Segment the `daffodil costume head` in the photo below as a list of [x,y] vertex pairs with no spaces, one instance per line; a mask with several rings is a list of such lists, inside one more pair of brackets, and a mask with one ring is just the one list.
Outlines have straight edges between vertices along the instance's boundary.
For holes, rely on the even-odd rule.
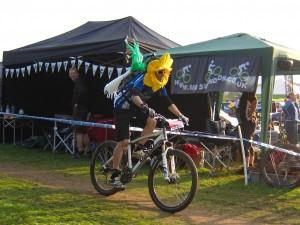
[[153,91],[155,92],[164,87],[167,83],[169,79],[170,74],[172,70],[173,59],[171,57],[169,53],[165,53],[158,59],[153,60],[149,62],[147,67],[147,71],[144,78],[144,84],[152,88]]

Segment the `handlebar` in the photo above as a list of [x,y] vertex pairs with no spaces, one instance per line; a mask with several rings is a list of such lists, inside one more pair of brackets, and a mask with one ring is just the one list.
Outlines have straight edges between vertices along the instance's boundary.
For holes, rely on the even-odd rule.
[[[168,127],[170,125],[168,119],[162,115],[157,113],[156,113],[154,117],[156,119],[162,122],[163,124],[163,126]],[[184,125],[188,126],[190,124],[185,124],[184,121],[183,121],[179,119],[179,120],[183,122]]]

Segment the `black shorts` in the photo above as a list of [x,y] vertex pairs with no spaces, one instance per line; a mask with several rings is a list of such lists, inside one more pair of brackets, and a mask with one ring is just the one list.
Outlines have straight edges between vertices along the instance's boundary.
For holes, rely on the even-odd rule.
[[[72,117],[74,120],[83,121],[87,121],[88,110],[84,108],[78,108],[74,107],[73,110]],[[78,133],[87,133],[87,128],[84,126],[79,126],[75,125],[74,127],[74,131]]]
[[148,116],[140,110],[136,109],[131,110],[119,109],[115,109],[114,111],[115,125],[116,129],[115,131],[116,139],[117,141],[121,141],[125,139],[129,139],[130,135],[129,129],[130,125],[142,127],[144,127],[146,123]]

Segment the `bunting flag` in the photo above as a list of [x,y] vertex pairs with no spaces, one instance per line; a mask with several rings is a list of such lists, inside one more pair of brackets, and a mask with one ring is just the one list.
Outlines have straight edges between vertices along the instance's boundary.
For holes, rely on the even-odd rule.
[[45,71],[48,72],[49,67],[50,63],[46,62],[48,63],[45,63]]
[[108,74],[109,80],[111,78],[114,68],[115,67],[108,67]]
[[16,73],[17,77],[18,78],[20,71],[20,69],[16,69]]
[[101,78],[105,70],[105,66],[101,66],[100,64],[100,78]]
[[94,77],[95,75],[95,74],[98,68],[98,65],[92,65],[93,75]]
[[53,63],[51,63],[51,72],[54,73],[56,64],[55,62]]
[[14,71],[16,69],[10,69],[10,71],[11,79],[13,77]]
[[62,62],[57,62],[57,69],[59,73],[62,65]]
[[41,72],[43,64],[43,62],[40,62],[38,63],[39,67],[39,72]]
[[117,68],[117,71],[118,77],[121,76],[123,68]]
[[25,77],[25,70],[26,68],[24,66],[22,69],[21,67],[21,72],[23,77]]
[[76,60],[74,59],[72,60],[71,61],[71,67],[74,68],[76,63]]
[[67,71],[68,61],[64,61],[63,63],[64,67],[64,70]]
[[79,70],[83,62],[82,60],[78,59],[77,69]]
[[130,68],[131,67],[126,67],[126,73]]
[[7,78],[8,77],[9,69],[5,69],[5,77]]
[[89,62],[85,62],[85,72],[86,74],[90,65],[90,63]]
[[34,65],[33,63],[33,67],[36,74],[38,69],[38,64],[36,63]]
[[27,74],[30,75],[31,71],[31,65],[30,65],[26,67],[27,69]]

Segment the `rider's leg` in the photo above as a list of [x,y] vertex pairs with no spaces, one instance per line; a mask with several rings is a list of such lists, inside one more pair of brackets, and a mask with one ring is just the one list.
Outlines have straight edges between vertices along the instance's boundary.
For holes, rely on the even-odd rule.
[[117,143],[117,144],[114,150],[113,155],[113,169],[120,170],[120,164],[123,154],[124,149],[126,149],[128,145],[129,141],[129,139],[125,139],[121,141]]
[[[141,136],[143,136],[147,135],[152,134],[152,133],[154,130],[156,126],[156,119],[148,117],[146,120],[146,124],[141,134]],[[139,142],[139,143],[144,145],[146,143],[147,139],[144,139]]]
[[111,180],[113,187],[119,189],[123,190],[127,187],[122,183],[121,178],[121,176],[120,163],[122,159],[124,148],[128,146],[129,140],[130,139],[125,139],[121,141],[119,141],[114,150],[113,155],[113,169],[111,177]]

